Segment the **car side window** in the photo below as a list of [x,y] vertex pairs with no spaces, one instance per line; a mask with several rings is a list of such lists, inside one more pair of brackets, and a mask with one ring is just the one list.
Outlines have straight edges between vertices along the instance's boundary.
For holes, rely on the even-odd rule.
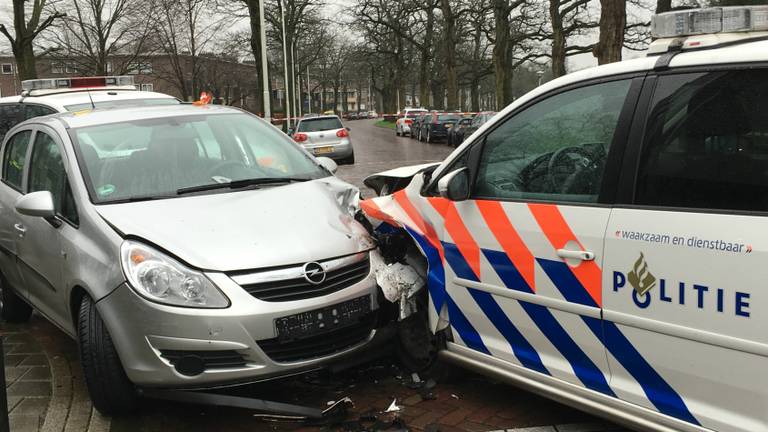
[[659,77],[647,126],[639,165],[635,203],[652,206],[726,210],[768,211],[768,69],[755,69],[700,73],[677,74]]
[[20,115],[22,109],[22,105],[18,103],[13,103],[7,104],[0,105],[0,141],[8,131],[21,121]]
[[52,137],[46,133],[38,132],[33,146],[29,171],[29,192],[44,191],[49,191],[53,197],[54,207],[57,213],[65,219],[75,224],[79,223],[73,197],[68,181],[60,149]]
[[42,116],[53,114],[57,112],[57,111],[51,108],[39,105],[29,104],[24,104],[24,120],[26,120],[37,117]]
[[22,186],[23,174],[27,159],[27,152],[33,132],[28,130],[16,133],[7,143],[3,157],[3,173],[2,178],[7,184],[20,191]]
[[597,202],[607,156],[632,80],[620,80],[569,90],[555,95],[533,105],[503,122],[487,135],[478,167],[473,196],[489,199],[524,199],[573,202]]

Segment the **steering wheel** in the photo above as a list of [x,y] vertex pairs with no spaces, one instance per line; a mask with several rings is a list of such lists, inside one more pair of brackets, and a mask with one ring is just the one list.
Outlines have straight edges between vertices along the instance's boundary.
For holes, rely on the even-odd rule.
[[[549,160],[547,167],[547,177],[554,193],[567,193],[573,187],[574,181],[583,171],[596,164],[593,160],[594,154],[582,147],[573,146],[562,148],[554,152]],[[561,172],[557,172],[558,168],[561,168]],[[562,170],[562,168],[567,168],[567,170]]]
[[226,160],[218,163],[208,170],[208,177],[215,180],[216,179],[212,178],[217,176],[223,168],[228,168],[230,167],[246,169],[247,167],[243,162],[235,160]]

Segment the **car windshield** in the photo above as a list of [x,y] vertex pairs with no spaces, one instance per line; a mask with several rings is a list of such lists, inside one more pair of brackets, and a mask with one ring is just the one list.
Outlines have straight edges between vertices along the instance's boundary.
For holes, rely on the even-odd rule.
[[106,108],[110,108],[134,106],[146,106],[169,105],[177,105],[180,103],[177,99],[168,97],[168,98],[135,99],[109,100],[83,103],[77,104],[65,105],[65,109],[68,111],[73,112],[97,108],[101,109]]
[[[184,190],[209,185],[232,185],[249,181],[277,184],[281,178],[287,181],[316,179],[330,175],[309,156],[276,129],[248,114],[235,113],[167,117],[76,128],[71,133],[86,180],[93,203],[102,203],[176,197]],[[203,191],[210,193],[230,190],[225,187],[219,189],[214,187]]]
[[329,118],[325,118],[307,119],[303,120],[299,123],[297,131],[300,132],[316,132],[321,131],[341,129],[343,127],[339,119],[335,117],[331,117]]

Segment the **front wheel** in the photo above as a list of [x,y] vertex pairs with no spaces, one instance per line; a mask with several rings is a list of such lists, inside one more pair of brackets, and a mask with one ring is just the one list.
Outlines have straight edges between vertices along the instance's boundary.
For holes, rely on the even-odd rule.
[[83,367],[86,384],[93,405],[100,413],[111,416],[128,414],[137,408],[138,398],[135,387],[128,378],[124,370],[107,328],[102,320],[94,302],[86,294],[81,302],[78,317],[77,327],[81,362]]

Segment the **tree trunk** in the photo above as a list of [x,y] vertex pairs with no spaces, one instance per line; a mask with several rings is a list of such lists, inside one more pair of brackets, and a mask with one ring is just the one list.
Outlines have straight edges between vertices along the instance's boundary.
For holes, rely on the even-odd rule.
[[265,111],[263,93],[264,93],[262,71],[261,73],[262,61],[262,56],[260,40],[260,25],[259,0],[245,0],[249,13],[249,18],[251,34],[250,43],[251,49],[255,59],[255,65],[254,72],[256,76],[254,88],[256,104],[262,111],[262,116]]
[[425,30],[425,38],[422,46],[421,55],[421,60],[419,72],[419,89],[420,93],[419,100],[419,104],[421,107],[425,107],[429,105],[429,96],[430,92],[429,85],[430,77],[431,45],[433,40],[434,24],[434,11],[430,2],[426,9],[427,19]]
[[37,78],[36,65],[36,59],[33,51],[33,47],[31,43],[22,45],[18,50],[14,47],[13,52],[17,65],[17,69],[19,77],[19,80],[28,80]]
[[471,83],[470,94],[471,103],[470,104],[470,110],[473,112],[480,112],[480,104],[479,89],[480,81],[477,79],[473,79]]
[[444,51],[447,94],[447,109],[458,109],[458,84],[456,66],[456,19],[451,8],[450,0],[441,0],[442,9],[445,28]]
[[496,102],[497,106],[506,106],[513,101],[511,81],[508,76],[511,74],[510,65],[510,59],[508,58],[509,48],[509,25],[507,0],[494,0],[493,8],[494,12],[495,28],[495,42],[493,50],[493,59],[495,75],[496,93]]
[[671,11],[672,7],[672,0],[658,0],[657,2],[656,13],[661,13]]
[[600,31],[598,44],[595,46],[594,53],[597,58],[600,65],[621,61],[625,30],[627,17],[626,12],[626,0],[600,0],[601,4]]
[[552,28],[552,49],[551,53],[552,69],[553,78],[557,78],[566,74],[566,39],[563,24],[562,17],[560,13],[560,0],[550,0],[549,10]]

